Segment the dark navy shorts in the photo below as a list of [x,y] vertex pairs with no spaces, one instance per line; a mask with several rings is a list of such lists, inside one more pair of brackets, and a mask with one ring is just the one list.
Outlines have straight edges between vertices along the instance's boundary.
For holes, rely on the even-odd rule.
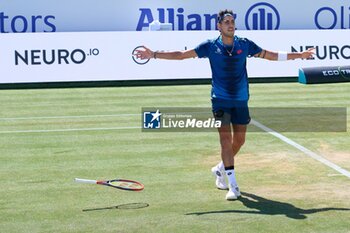
[[236,124],[243,125],[247,125],[249,124],[251,119],[249,113],[248,105],[248,101],[233,101],[225,100],[214,98],[212,98],[212,109],[215,120],[220,120],[222,123],[222,125]]

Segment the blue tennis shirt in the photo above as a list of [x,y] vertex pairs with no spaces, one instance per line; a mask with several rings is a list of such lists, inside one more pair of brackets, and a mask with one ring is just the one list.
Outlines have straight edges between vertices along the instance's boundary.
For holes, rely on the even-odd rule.
[[248,77],[246,67],[246,58],[255,55],[263,50],[253,42],[245,38],[241,38],[237,36],[234,36],[234,48],[224,45],[220,35],[218,38],[206,41],[197,46],[195,50],[199,58],[209,58],[212,72],[212,86],[211,97],[214,98],[233,101],[247,101],[249,98]]

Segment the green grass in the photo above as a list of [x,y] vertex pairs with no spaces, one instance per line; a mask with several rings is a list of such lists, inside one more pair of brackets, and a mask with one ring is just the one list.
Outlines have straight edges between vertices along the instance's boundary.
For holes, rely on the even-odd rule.
[[[219,161],[219,145],[217,133],[144,133],[137,129],[11,133],[7,131],[46,130],[140,126],[141,117],[137,115],[127,116],[111,116],[118,114],[141,114],[141,107],[210,107],[210,86],[199,86],[136,87],[122,88],[51,89],[33,90],[0,90],[0,232],[206,232],[315,232],[344,233],[350,231],[350,180],[269,134],[261,132],[248,133],[247,140],[238,157],[236,166],[237,176],[243,195],[240,200],[231,202],[225,200],[225,192],[216,189],[209,169]],[[250,107],[347,107],[350,111],[350,84],[313,85],[309,86],[289,83],[285,84],[252,84]],[[347,132],[307,132],[285,132],[286,136],[344,168],[350,171],[350,121],[348,117],[347,122]],[[145,184],[145,191],[135,193],[105,187],[73,183],[74,177],[97,179],[121,177],[138,180]],[[147,203],[150,207],[139,209],[120,209],[112,207],[129,203]],[[81,117],[41,118],[39,117],[76,116]]]

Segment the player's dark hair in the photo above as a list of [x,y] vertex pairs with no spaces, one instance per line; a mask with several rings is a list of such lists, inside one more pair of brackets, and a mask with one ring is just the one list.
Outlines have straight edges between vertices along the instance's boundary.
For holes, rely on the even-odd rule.
[[224,18],[229,15],[232,15],[230,16],[234,17],[233,11],[232,10],[224,9],[226,10],[221,10],[218,14],[218,22],[221,23]]

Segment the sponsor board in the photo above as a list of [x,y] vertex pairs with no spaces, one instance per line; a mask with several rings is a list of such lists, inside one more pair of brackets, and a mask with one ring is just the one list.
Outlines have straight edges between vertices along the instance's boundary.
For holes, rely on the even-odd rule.
[[345,82],[350,82],[350,66],[328,66],[324,67],[315,67],[301,68],[299,71],[299,75],[298,80],[300,83],[307,84],[330,83]]
[[146,1],[132,0],[124,1],[106,0],[99,2],[92,0],[77,0],[73,1],[67,0],[54,1],[34,0],[30,1],[13,0],[0,2],[0,33],[19,32],[59,32],[82,31],[146,31],[153,20],[158,20],[163,23],[171,23],[174,30],[216,30],[216,17],[219,10],[228,8],[235,11],[238,30],[274,30],[297,29],[350,29],[350,5],[348,1],[306,0],[288,1],[272,0],[266,1],[248,0],[237,3],[230,0],[213,1],[209,0],[192,0],[162,1],[152,0]]
[[[81,81],[135,80],[192,79],[212,78],[208,59],[190,59],[179,61],[172,61],[159,59],[139,60],[132,55],[139,46],[145,45],[154,50],[183,50],[195,48],[199,44],[208,39],[215,39],[220,34],[216,31],[158,31],[156,32],[97,32],[63,33],[23,33],[19,34],[9,33],[0,35],[0,68],[1,72],[0,83],[46,82]],[[350,56],[350,46],[348,42],[350,35],[350,30],[296,30],[274,31],[236,31],[237,36],[249,38],[262,48],[277,51],[301,52],[311,47],[316,48],[316,54],[314,59],[277,62],[256,58],[248,58],[248,71],[249,77],[298,77],[298,70],[302,67],[331,66],[349,65]],[[162,38],[173,38],[166,41]]]

